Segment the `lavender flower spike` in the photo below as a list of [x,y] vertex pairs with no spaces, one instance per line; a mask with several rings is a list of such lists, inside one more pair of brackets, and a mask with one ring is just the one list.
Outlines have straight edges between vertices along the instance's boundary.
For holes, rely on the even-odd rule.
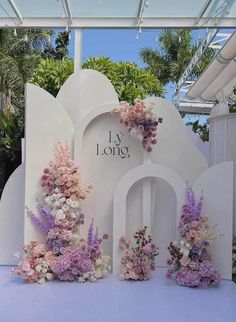
[[92,246],[93,245],[94,235],[94,220],[93,218],[90,224],[88,229],[88,233],[87,242],[88,246]]
[[39,203],[38,202],[37,207],[39,210],[41,216],[46,220],[48,228],[51,229],[55,227],[54,217],[53,216],[50,211],[48,211],[43,207],[41,203]]
[[46,234],[48,233],[49,229],[47,226],[42,223],[38,216],[33,213],[33,212],[28,209],[27,208],[27,213],[29,217],[30,217],[32,221],[40,230]]

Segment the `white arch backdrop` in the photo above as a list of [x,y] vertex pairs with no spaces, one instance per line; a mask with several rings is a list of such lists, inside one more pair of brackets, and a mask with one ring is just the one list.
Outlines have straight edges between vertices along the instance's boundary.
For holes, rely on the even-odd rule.
[[[126,128],[120,126],[118,116],[107,112],[117,106],[118,97],[110,81],[102,74],[92,70],[83,70],[75,73],[65,82],[56,99],[45,91],[33,85],[27,85],[26,98],[26,158],[25,205],[34,210],[35,206],[35,198],[40,191],[39,180],[42,171],[52,157],[53,145],[56,140],[66,141],[70,144],[74,141],[74,148],[75,158],[81,165],[82,182],[95,183],[94,191],[84,204],[84,209],[88,218],[94,217],[101,231],[108,232],[112,237],[112,205],[113,193],[120,178],[132,169],[142,165],[143,161],[143,151],[141,146],[128,132]],[[218,243],[224,248],[222,260],[218,261],[220,266],[225,258],[224,277],[230,278],[229,272],[231,265],[229,258],[231,254],[231,246],[230,241],[232,220],[232,165],[228,163],[222,163],[216,172],[213,168],[201,176],[208,168],[206,160],[189,139],[180,116],[174,107],[168,102],[160,98],[147,98],[146,103],[153,101],[155,111],[165,121],[158,127],[158,143],[151,155],[148,162],[168,168],[176,173],[183,181],[187,180],[192,184],[198,180],[197,189],[205,185],[207,190],[205,199],[207,212],[213,222],[219,223],[219,232],[224,231],[224,236],[229,236],[227,240],[223,238]],[[151,189],[150,180],[148,179],[138,183],[129,195],[128,212],[142,216],[144,207],[142,201],[146,201],[149,209],[146,214],[148,219],[152,210],[151,203]],[[24,231],[19,232],[24,235],[24,240],[35,239],[43,239],[37,229],[30,223],[29,218],[25,218]],[[4,206],[4,217],[1,213],[2,227],[8,227],[9,221],[5,221],[11,208]],[[13,197],[20,208],[21,202],[16,198],[17,188],[13,195],[8,195],[4,201],[10,205]],[[112,240],[105,249],[111,256],[112,252]],[[5,244],[10,242],[9,238],[14,238],[11,234],[4,235]],[[175,201],[172,197],[168,200],[172,205]],[[133,231],[139,222],[133,222]],[[100,148],[105,149],[106,153],[101,153]],[[122,159],[120,152],[122,148],[124,153]],[[16,221],[13,215],[12,220],[13,226]],[[122,141],[116,141],[117,134]],[[112,153],[106,151],[118,151],[119,153]],[[222,212],[224,212],[224,220],[222,220]],[[23,181],[17,186],[24,185]],[[5,257],[5,264],[9,264]],[[210,173],[215,173],[213,177]]]
[[[177,213],[181,212],[181,208],[184,198],[184,194],[185,184],[183,180],[176,172],[171,169],[161,165],[155,164],[144,164],[144,165],[134,168],[124,175],[117,185],[114,195],[113,206],[113,274],[118,274],[120,270],[121,251],[119,249],[119,238],[122,236],[126,236],[126,201],[128,192],[135,182],[142,179],[150,177],[160,178],[169,183],[174,190],[176,195],[177,205]],[[152,225],[151,214],[144,211],[142,215],[142,225],[150,228]],[[160,266],[164,266],[167,264],[162,261],[158,261]],[[177,215],[176,220],[177,222]]]

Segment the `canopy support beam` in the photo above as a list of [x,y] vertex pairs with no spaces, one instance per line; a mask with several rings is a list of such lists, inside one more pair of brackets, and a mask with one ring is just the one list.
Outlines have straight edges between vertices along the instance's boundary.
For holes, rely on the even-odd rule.
[[8,2],[10,5],[12,9],[16,15],[18,19],[19,19],[21,24],[23,24],[23,19],[21,14],[17,6],[14,1],[15,0],[8,0]]
[[74,72],[79,71],[77,70],[81,69],[82,59],[82,29],[80,28],[75,28],[74,31]]

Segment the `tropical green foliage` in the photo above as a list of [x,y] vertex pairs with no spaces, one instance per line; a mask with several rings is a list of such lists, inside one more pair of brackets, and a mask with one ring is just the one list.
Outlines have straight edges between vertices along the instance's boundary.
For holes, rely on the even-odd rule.
[[[1,175],[0,179],[1,185],[4,183],[12,171],[20,164],[21,154],[21,137],[23,137],[24,131],[24,85],[32,76],[41,59],[41,53],[46,43],[51,32],[38,30],[18,30],[18,35],[15,37],[12,30],[5,29],[0,31],[0,153]],[[3,167],[6,170],[2,171]]]
[[48,59],[42,59],[34,75],[31,79],[31,82],[43,88],[53,95],[56,96],[59,90],[68,77],[73,73],[73,60],[68,58],[63,58],[62,60]]
[[187,125],[191,125],[194,132],[198,134],[203,141],[209,141],[209,122],[207,121],[206,123],[202,124],[199,123],[199,120],[198,120],[194,122],[189,122],[185,124]]
[[68,57],[69,52],[68,47],[70,39],[70,32],[66,31],[58,33],[58,34],[55,40],[55,47],[53,46],[51,42],[48,42],[45,47],[44,51],[42,55],[43,58],[47,58],[49,59],[53,58],[57,60],[61,60]]
[[83,68],[95,69],[96,70],[103,73],[112,83],[115,89],[118,94],[120,100],[125,100],[130,103],[132,103],[134,99],[138,97],[143,99],[147,96],[153,95],[158,96],[162,96],[164,93],[164,88],[156,77],[151,72],[144,69],[138,67],[136,64],[128,62],[113,62],[107,57],[91,57],[83,64]]
[[[151,48],[145,48],[140,51],[140,57],[142,58],[143,62],[147,64],[147,69],[151,71],[158,78],[162,84],[166,85],[168,82],[172,82],[177,83],[193,56],[197,49],[198,44],[194,44],[192,39],[191,30],[185,29],[164,29],[160,34],[158,40],[160,46],[160,50],[155,50]],[[193,79],[200,75],[200,74],[205,68],[215,53],[213,49],[209,49],[205,53],[201,62],[194,70],[192,77]]]

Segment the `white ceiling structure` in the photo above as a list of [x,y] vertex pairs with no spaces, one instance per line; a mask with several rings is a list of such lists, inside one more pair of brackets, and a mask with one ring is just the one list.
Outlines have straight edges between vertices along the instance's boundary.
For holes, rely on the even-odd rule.
[[199,78],[190,89],[187,93],[187,98],[192,100],[196,99],[200,99],[203,101],[218,101],[223,98],[227,98],[233,93],[233,89],[236,88],[236,32],[234,32],[226,43],[213,60]]
[[[188,77],[191,73],[191,70],[199,60],[205,49],[214,38],[219,28],[236,28],[236,0],[116,0],[0,0],[0,28],[67,28],[75,29],[75,67],[77,68],[80,64],[81,49],[82,45],[81,39],[81,30],[84,28],[135,28],[137,31],[137,40],[142,29],[151,28],[210,28],[206,38],[203,42],[190,65],[188,67],[177,85],[177,93],[184,85],[188,92],[183,103],[176,102],[180,111],[195,113],[208,113],[214,104],[215,99],[218,99],[224,85],[224,93],[230,92],[235,82],[236,75],[234,74],[235,62],[235,58],[228,55],[224,56],[224,51],[220,57],[215,59],[209,67],[195,84],[192,82],[188,83]],[[219,82],[222,77],[224,80],[224,84]],[[222,72],[221,77],[217,76],[219,72]],[[215,81],[211,84],[210,79]]]
[[69,24],[73,28],[93,28],[91,27],[102,28],[110,27],[119,28],[133,28],[137,27],[148,28],[181,27],[213,27],[217,26],[226,27],[231,27],[236,26],[236,4],[234,0],[132,0],[35,0],[0,0],[0,27],[15,27],[15,26],[32,28],[35,27],[64,27]]

